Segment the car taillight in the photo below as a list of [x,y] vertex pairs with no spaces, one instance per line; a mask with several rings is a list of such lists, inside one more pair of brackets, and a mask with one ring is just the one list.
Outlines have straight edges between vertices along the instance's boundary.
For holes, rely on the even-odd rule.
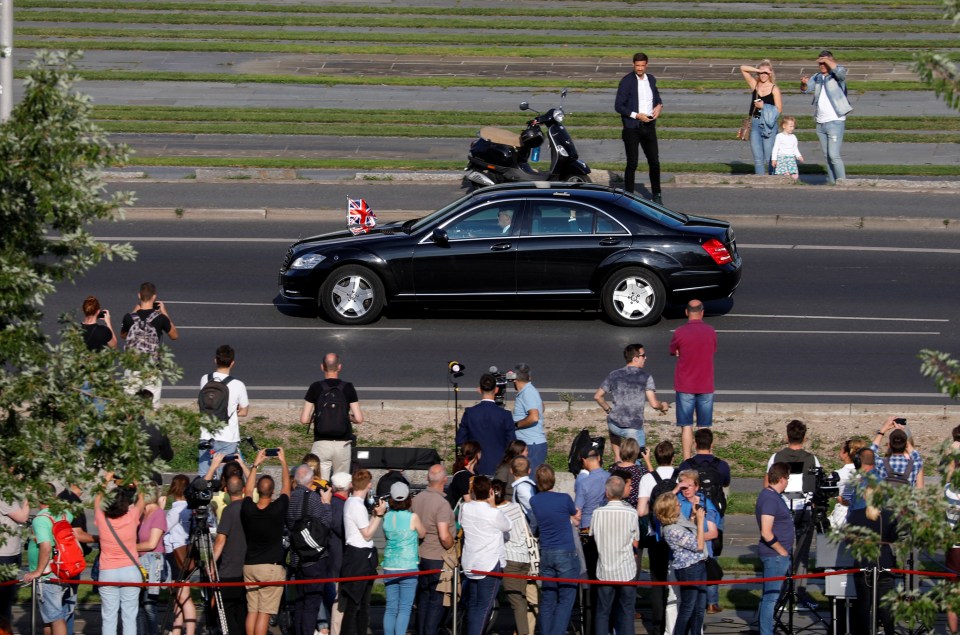
[[723,265],[729,263],[732,259],[732,258],[726,246],[717,239],[712,239],[702,244],[703,248],[718,265]]

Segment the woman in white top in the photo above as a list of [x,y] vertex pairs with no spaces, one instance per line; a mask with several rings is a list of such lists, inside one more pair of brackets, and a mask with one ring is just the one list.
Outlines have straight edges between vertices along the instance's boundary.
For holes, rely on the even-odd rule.
[[487,476],[474,476],[471,492],[471,501],[461,506],[460,521],[464,534],[464,544],[461,560],[461,564],[467,578],[465,583],[467,635],[482,635],[498,593],[500,578],[475,572],[500,572],[506,564],[505,542],[510,538],[511,522],[496,506],[491,480]]
[[[163,539],[173,581],[181,581],[183,576],[183,568],[189,549],[189,515],[185,493],[190,483],[190,478],[183,474],[177,474],[171,481],[168,491],[168,497],[172,502],[166,517],[168,530]],[[194,635],[196,626],[196,609],[192,600],[189,587],[184,586],[177,589],[172,632],[175,635],[183,634]]]

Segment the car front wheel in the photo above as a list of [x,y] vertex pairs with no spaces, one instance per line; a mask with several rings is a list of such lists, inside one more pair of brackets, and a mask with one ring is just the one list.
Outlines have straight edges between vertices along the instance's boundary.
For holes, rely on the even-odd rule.
[[383,285],[377,275],[366,267],[351,265],[334,270],[321,287],[319,304],[329,320],[337,324],[352,325],[368,324],[378,318],[383,308],[385,292]]
[[624,326],[648,326],[658,321],[665,307],[666,295],[664,287],[657,275],[647,269],[635,267],[618,270],[605,283],[602,290],[602,306],[609,319],[616,324]]

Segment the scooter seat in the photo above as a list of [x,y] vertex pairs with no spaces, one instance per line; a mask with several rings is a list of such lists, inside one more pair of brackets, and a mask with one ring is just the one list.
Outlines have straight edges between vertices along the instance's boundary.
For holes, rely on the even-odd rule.
[[484,139],[494,143],[508,145],[517,148],[521,147],[520,135],[508,130],[491,126],[483,126],[479,132],[479,136]]

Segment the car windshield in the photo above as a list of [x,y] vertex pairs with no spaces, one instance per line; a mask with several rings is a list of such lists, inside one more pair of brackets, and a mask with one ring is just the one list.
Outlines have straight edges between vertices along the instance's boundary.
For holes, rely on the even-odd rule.
[[404,231],[411,234],[431,225],[436,221],[444,216],[451,210],[459,206],[465,199],[470,198],[469,194],[424,217],[416,219],[411,225],[409,221],[403,225]]
[[678,224],[685,224],[688,220],[686,215],[672,211],[646,200],[640,198],[633,194],[624,193],[623,202],[624,206],[637,213],[666,225],[669,226],[675,226]]

